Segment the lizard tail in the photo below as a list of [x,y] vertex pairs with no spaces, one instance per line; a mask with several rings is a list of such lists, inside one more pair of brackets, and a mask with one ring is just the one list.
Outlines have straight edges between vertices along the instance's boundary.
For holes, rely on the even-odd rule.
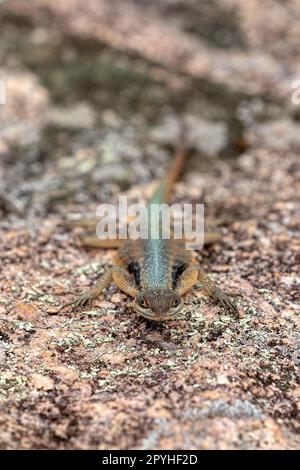
[[152,197],[151,196],[150,204],[158,204],[165,203],[169,201],[171,192],[175,182],[179,177],[185,163],[187,155],[187,144],[186,133],[185,129],[182,129],[179,142],[170,166],[166,173],[165,177],[158,186]]

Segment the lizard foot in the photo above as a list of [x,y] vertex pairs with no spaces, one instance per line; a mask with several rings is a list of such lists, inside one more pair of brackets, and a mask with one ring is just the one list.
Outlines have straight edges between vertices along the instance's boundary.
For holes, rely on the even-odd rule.
[[76,299],[70,302],[65,304],[61,307],[62,309],[65,307],[71,306],[78,307],[82,307],[84,306],[92,300],[92,298],[89,292],[85,293],[84,293]]
[[235,318],[240,318],[240,315],[236,302],[231,299],[226,293],[221,290],[215,287],[214,292],[214,297],[217,302],[219,302],[224,309],[229,312],[235,316]]

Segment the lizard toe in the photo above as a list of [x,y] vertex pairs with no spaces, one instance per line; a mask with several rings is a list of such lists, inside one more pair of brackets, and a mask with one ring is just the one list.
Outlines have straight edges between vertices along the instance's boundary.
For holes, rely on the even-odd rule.
[[223,308],[231,313],[236,317],[238,318],[239,316],[239,311],[237,306],[235,302],[226,294],[220,290],[218,289],[215,293],[217,299]]

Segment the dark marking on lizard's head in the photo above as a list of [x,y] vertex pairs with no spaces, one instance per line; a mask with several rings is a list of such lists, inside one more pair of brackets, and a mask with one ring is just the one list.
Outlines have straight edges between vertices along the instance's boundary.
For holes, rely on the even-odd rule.
[[127,268],[130,274],[134,275],[133,276],[137,287],[140,288],[141,283],[140,272],[140,268],[139,263],[135,262],[131,262],[128,266]]
[[134,308],[137,313],[148,319],[157,321],[161,321],[175,319],[178,313],[182,307],[182,300],[179,294],[175,291],[171,289],[152,290],[151,289],[140,291],[134,302]]
[[178,279],[183,272],[184,272],[187,267],[187,265],[185,264],[176,264],[173,266],[172,273],[172,283],[174,290],[176,286]]

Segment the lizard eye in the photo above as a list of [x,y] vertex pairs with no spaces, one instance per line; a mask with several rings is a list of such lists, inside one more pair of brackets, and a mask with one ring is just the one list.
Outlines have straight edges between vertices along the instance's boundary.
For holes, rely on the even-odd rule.
[[179,304],[179,300],[176,298],[173,300],[172,307],[177,307]]
[[143,308],[147,308],[148,307],[147,302],[143,299],[142,298],[139,302],[139,305]]

